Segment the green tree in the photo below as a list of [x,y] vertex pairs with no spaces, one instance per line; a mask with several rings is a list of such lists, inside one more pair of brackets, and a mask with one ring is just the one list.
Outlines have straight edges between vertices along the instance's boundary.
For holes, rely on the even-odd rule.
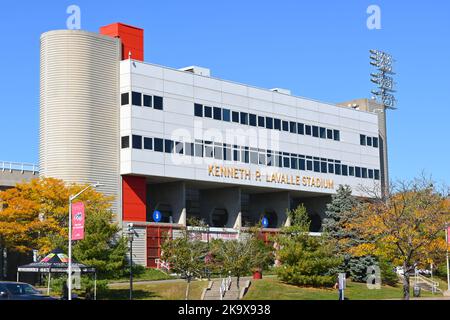
[[341,263],[341,259],[334,256],[330,244],[323,236],[317,237],[309,235],[309,229],[310,221],[304,206],[300,206],[289,213],[292,225],[283,229],[281,233],[276,238],[277,247],[281,248],[277,251],[277,257],[281,264],[277,269],[277,275],[282,281],[290,284],[320,287],[332,286],[336,280],[333,270]]
[[196,239],[191,239],[186,231],[184,231],[184,236],[174,239],[168,239],[161,245],[162,259],[169,264],[170,268],[173,272],[180,274],[187,282],[185,298],[188,300],[191,279],[195,277],[201,277],[205,269],[205,258],[208,253],[208,247],[206,243]]
[[359,257],[355,257],[348,253],[348,248],[358,243],[362,243],[366,240],[358,238],[355,232],[344,227],[348,222],[352,220],[354,213],[353,209],[359,205],[359,201],[352,195],[351,187],[347,185],[339,185],[337,191],[332,197],[332,201],[327,205],[326,218],[324,219],[323,228],[325,235],[332,243],[334,247],[334,253],[341,256],[343,260],[342,264],[336,268],[335,273],[344,272],[357,282],[365,282],[367,278],[367,267],[378,265],[378,261],[375,257],[370,255]]

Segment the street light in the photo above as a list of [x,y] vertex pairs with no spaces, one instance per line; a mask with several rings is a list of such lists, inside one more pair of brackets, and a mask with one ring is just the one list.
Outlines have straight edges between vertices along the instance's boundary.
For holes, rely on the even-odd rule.
[[135,232],[133,223],[128,223],[127,225],[127,229],[128,237],[130,244],[130,284],[129,299],[132,300],[133,298],[133,273],[132,269],[133,265],[133,248],[134,232]]
[[72,300],[72,202],[79,196],[90,188],[96,188],[102,185],[98,181],[97,183],[89,185],[82,190],[78,193],[69,197],[69,233],[68,254],[68,300]]

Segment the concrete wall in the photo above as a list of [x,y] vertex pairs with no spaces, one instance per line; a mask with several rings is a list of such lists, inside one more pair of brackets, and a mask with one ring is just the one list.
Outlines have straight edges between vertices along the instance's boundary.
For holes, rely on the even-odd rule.
[[321,231],[322,224],[323,220],[326,216],[325,211],[326,213],[326,205],[331,202],[331,196],[326,196],[322,197],[307,198],[293,199],[293,209],[302,203],[304,205],[311,220],[311,231],[316,232]]
[[11,170],[13,171],[6,170],[4,171],[0,170],[0,190],[15,186],[18,183],[31,180],[31,179],[39,177],[38,172],[25,171],[23,172],[19,170]]
[[[270,193],[258,194],[250,195],[250,206],[249,208],[250,214],[257,223],[263,215],[269,211],[275,211],[277,218],[277,222],[276,227],[281,227],[289,223],[287,213],[286,215],[286,210],[290,210],[290,196],[289,192],[278,192],[274,193]],[[270,218],[268,223],[271,223]]]
[[172,210],[173,216],[173,222],[176,223],[185,224],[184,218],[186,205],[186,188],[184,182],[172,182],[174,183],[151,184],[147,185],[147,221],[153,221],[153,217],[152,217],[154,210],[158,208],[158,205],[162,203],[170,205]]
[[228,216],[228,220],[225,227],[230,228],[237,227],[241,227],[241,192],[240,188],[234,187],[230,188],[225,188],[202,190],[200,193],[200,212],[201,216],[205,221],[208,224],[212,225],[211,216],[215,208],[226,209]]

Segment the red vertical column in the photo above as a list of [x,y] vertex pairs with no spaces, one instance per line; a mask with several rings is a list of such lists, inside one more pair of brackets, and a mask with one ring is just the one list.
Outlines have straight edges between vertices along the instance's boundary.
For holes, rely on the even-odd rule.
[[131,58],[135,60],[144,61],[144,31],[143,29],[121,23],[114,23],[109,25],[101,27],[99,32],[102,34],[121,39],[122,43],[122,60],[127,60],[129,56],[129,53],[131,53]]
[[146,222],[146,180],[144,177],[132,176],[122,176],[122,216],[124,221],[139,221]]

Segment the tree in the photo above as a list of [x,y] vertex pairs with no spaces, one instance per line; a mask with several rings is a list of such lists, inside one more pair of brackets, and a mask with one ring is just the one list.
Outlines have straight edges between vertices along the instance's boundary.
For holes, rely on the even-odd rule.
[[[13,251],[24,252],[36,249],[41,256],[58,247],[66,251],[68,239],[68,200],[70,195],[77,193],[87,186],[72,184],[66,184],[61,180],[50,178],[41,178],[17,184],[15,188],[0,192],[4,210],[0,210],[0,237],[1,245]],[[113,214],[110,209],[112,197],[107,197],[93,189],[89,189],[81,195],[77,201],[82,201],[85,205],[86,218],[85,231],[85,239],[74,242],[74,257],[81,262],[92,265],[98,268],[101,274],[112,274],[122,270],[125,253],[123,240],[116,238],[119,231],[118,225],[113,223]]]
[[359,201],[353,196],[351,187],[347,185],[339,185],[336,194],[332,196],[332,201],[327,205],[326,216],[324,220],[323,227],[326,237],[333,243],[334,249],[334,253],[339,255],[343,258],[343,262],[336,270],[336,272],[346,272],[354,281],[361,282],[365,282],[367,278],[367,268],[371,266],[378,265],[378,262],[374,256],[370,255],[359,257],[354,257],[349,254],[347,249],[356,243],[362,243],[366,240],[357,237],[354,231],[345,228],[345,225],[353,218],[354,212],[354,208],[359,205]]
[[185,230],[185,235],[175,239],[168,239],[161,245],[161,256],[164,261],[169,263],[170,269],[179,274],[186,279],[187,283],[186,290],[185,299],[188,300],[189,294],[190,283],[193,277],[198,277],[202,276],[205,266],[205,258],[208,252],[207,244],[197,239],[191,239]]
[[397,265],[403,266],[403,299],[409,299],[410,293],[410,273],[414,271],[416,266],[426,265],[431,262],[438,263],[445,255],[447,247],[444,237],[444,228],[449,218],[450,208],[450,200],[438,192],[431,181],[422,177],[409,182],[399,182],[393,186],[393,191],[387,197],[386,202],[380,199],[371,201],[354,209],[355,216],[345,227],[351,232],[356,232],[360,238],[365,238],[366,242],[357,244],[349,249],[350,253],[357,256],[372,254],[391,261]]
[[245,275],[256,270],[261,270],[267,267],[273,260],[273,249],[262,241],[260,235],[261,230],[256,227],[250,229],[248,233],[244,234],[242,238],[238,240],[217,240],[212,243],[212,253],[214,257],[215,264],[224,271],[229,273],[237,278],[237,288],[240,289],[240,278]]
[[333,270],[341,263],[341,259],[333,256],[330,244],[323,235],[322,237],[309,236],[309,229],[310,221],[304,206],[300,206],[289,213],[292,225],[283,229],[280,235],[276,236],[276,242],[280,249],[277,252],[277,257],[281,264],[277,269],[278,277],[283,281],[290,284],[312,286],[317,287],[332,286],[336,280]]

